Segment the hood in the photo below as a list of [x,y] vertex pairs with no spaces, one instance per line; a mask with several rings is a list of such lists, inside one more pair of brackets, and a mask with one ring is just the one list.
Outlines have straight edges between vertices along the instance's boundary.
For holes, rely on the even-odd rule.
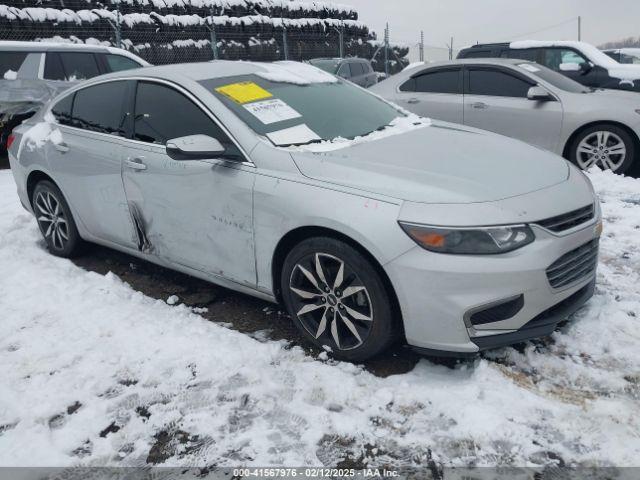
[[470,203],[495,201],[528,193],[549,187],[568,180],[569,167],[563,158],[519,141],[487,132],[435,121],[432,126],[369,142],[360,143],[329,152],[291,152],[292,157],[303,175],[316,180],[413,202],[436,203]]

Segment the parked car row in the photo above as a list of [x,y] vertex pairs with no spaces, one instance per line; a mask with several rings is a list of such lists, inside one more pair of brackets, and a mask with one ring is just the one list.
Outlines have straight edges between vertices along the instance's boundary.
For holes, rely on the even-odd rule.
[[[429,116],[450,115],[457,124],[427,119],[409,112],[371,92],[310,65],[287,62],[272,64],[218,61],[209,63],[155,67],[117,72],[81,82],[58,96],[37,114],[14,129],[8,140],[9,158],[21,202],[35,217],[50,253],[67,258],[77,253],[86,240],[267,300],[283,302],[297,326],[310,342],[340,358],[357,361],[372,357],[400,338],[420,352],[439,355],[464,355],[545,335],[593,296],[601,222],[600,204],[586,175],[556,154],[465,124],[465,115],[501,111],[541,141],[549,134],[556,150],[569,133],[569,126],[557,126],[558,109],[578,110],[572,95],[592,95],[573,91],[529,62],[444,64],[388,80],[406,107],[429,103]],[[625,165],[619,149],[626,138],[622,129],[597,143],[609,145],[608,160]],[[521,103],[545,122],[556,123],[559,133],[527,121]],[[505,122],[480,118],[473,124],[485,127]],[[424,85],[440,85],[447,92],[422,92]],[[509,80],[496,84],[488,77],[504,73]],[[498,101],[503,88],[518,95]],[[459,111],[450,110],[449,103],[456,100]]]
[[628,172],[636,160],[640,135],[640,94],[633,92],[588,88],[544,66],[525,60],[477,59],[473,58],[432,64],[407,70],[373,87],[374,92],[417,114],[494,132],[521,140],[561,155],[585,170],[594,165],[620,173]]

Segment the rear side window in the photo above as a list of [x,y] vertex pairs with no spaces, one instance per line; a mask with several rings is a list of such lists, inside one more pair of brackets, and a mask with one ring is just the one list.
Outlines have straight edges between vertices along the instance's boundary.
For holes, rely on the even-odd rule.
[[475,95],[513,97],[519,97],[526,98],[529,90],[532,84],[514,76],[498,70],[486,69],[469,69],[469,94]]
[[142,67],[137,62],[127,57],[121,55],[111,54],[106,54],[105,57],[109,72],[115,72],[132,69],[138,68]]
[[461,94],[462,90],[460,82],[460,69],[449,69],[424,73],[411,79],[400,87],[401,91],[428,93]]
[[358,62],[353,62],[355,63],[351,63],[351,70],[352,76],[359,76],[364,74],[365,73],[363,64]]
[[24,52],[16,52],[0,51],[0,80],[5,79],[9,80],[17,78],[15,77],[25,59],[28,53]]
[[537,61],[538,49],[511,49],[509,50],[504,50],[501,55],[502,58],[520,59],[535,62]]
[[65,72],[59,54],[54,52],[49,52],[46,54],[44,74],[44,78],[48,80],[57,80],[62,81],[66,80]]
[[76,92],[72,110],[73,126],[87,130],[102,133],[124,136],[126,116],[124,107],[127,97],[127,81],[105,83],[89,87]]
[[52,109],[52,113],[56,119],[59,124],[66,125],[72,125],[72,115],[73,101],[76,94],[72,94],[67,96],[58,102]]
[[135,105],[134,139],[145,142],[164,145],[168,140],[185,136],[201,134],[216,138],[226,149],[224,157],[242,159],[242,154],[231,140],[213,120],[188,98],[174,89],[166,86],[148,82],[138,82]]
[[463,58],[491,58],[495,57],[495,56],[491,50],[490,50],[471,49],[464,52],[464,54],[460,57]]
[[66,75],[66,79],[70,81],[86,79],[92,78],[100,74],[94,53],[66,52],[62,52],[59,54]]

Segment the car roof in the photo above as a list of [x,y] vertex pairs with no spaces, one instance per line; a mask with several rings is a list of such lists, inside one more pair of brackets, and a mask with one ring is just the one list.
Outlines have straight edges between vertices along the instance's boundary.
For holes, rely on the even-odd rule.
[[459,59],[448,61],[441,61],[429,63],[426,63],[422,66],[413,68],[408,71],[417,71],[421,68],[425,67],[429,68],[450,66],[469,65],[467,64],[480,65],[486,65],[509,66],[525,64],[533,64],[535,63],[527,60],[518,59],[496,58],[466,58],[464,59]]
[[142,76],[152,78],[157,78],[178,81],[186,79],[198,82],[204,80],[254,74],[257,73],[267,73],[271,72],[269,65],[288,62],[258,62],[223,60],[216,60],[207,62],[174,64],[147,67],[143,69],[124,70],[106,75],[99,78],[119,78],[138,77]]
[[501,42],[497,43],[493,43],[477,44],[464,48],[467,49],[479,48],[500,47],[509,47],[510,43],[511,42]]
[[104,52],[110,50],[108,47],[99,45],[74,44],[70,43],[42,42],[3,41],[0,41],[0,50],[11,50],[35,52],[42,52],[56,50],[72,50],[81,51]]

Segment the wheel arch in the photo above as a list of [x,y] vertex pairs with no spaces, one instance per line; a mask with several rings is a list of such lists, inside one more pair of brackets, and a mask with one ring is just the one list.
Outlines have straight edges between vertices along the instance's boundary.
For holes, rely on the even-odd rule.
[[44,180],[49,181],[55,185],[60,188],[53,178],[43,171],[41,170],[34,170],[28,174],[26,185],[26,189],[29,203],[33,209],[33,195],[36,185],[40,182]]
[[394,287],[388,275],[380,263],[373,254],[360,243],[347,235],[331,228],[315,226],[303,226],[294,229],[288,232],[281,238],[276,247],[272,259],[271,268],[272,282],[274,295],[279,304],[283,301],[280,287],[282,271],[286,257],[291,250],[301,242],[310,238],[319,237],[327,237],[342,241],[355,249],[367,259],[380,276],[392,302],[392,309],[395,320],[397,319],[404,335],[402,316],[399,300]]
[[571,146],[579,135],[586,130],[592,127],[600,125],[611,125],[625,130],[632,138],[636,147],[640,150],[640,139],[634,130],[629,127],[625,124],[618,121],[608,120],[600,120],[596,121],[593,121],[583,125],[576,129],[569,137],[564,146],[562,158],[569,160],[571,153]]

